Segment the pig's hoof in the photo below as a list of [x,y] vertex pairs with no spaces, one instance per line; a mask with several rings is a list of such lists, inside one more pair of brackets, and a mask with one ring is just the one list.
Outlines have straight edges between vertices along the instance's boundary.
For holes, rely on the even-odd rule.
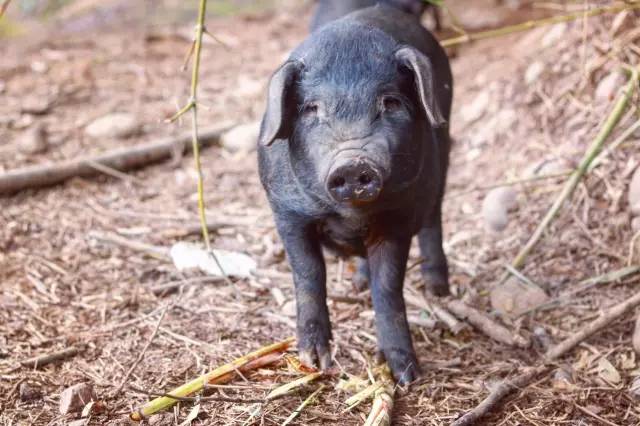
[[310,325],[308,324],[298,336],[298,341],[299,359],[306,366],[318,368],[321,370],[327,370],[331,365],[331,355],[329,342],[331,334],[329,326],[321,327],[318,323],[314,322]]
[[448,274],[445,266],[444,270],[441,268],[424,268],[422,271],[423,278],[425,286],[425,292],[427,296],[432,295],[439,297],[447,296],[450,294],[448,278]]
[[416,357],[414,353],[397,348],[392,348],[382,351],[386,360],[387,364],[391,370],[393,376],[397,383],[403,386],[415,381],[419,375],[419,369]]

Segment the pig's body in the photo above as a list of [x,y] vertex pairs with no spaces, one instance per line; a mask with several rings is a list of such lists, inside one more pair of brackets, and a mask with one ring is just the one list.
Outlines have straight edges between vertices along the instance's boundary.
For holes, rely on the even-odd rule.
[[[316,10],[311,23],[311,30],[314,31],[319,28],[328,23],[355,11],[374,6],[379,3],[391,6],[410,14],[419,19],[427,8],[428,4],[422,0],[319,0]],[[439,17],[436,10],[434,15],[436,20],[436,25],[439,26]]]
[[414,379],[418,369],[407,323],[402,288],[411,239],[418,233],[421,251],[426,260],[422,265],[427,287],[438,295],[449,292],[446,259],[442,250],[441,210],[450,146],[447,122],[451,111],[452,79],[448,59],[436,40],[410,16],[395,9],[380,5],[359,11],[325,26],[300,45],[271,80],[267,112],[263,121],[258,152],[260,175],[293,271],[297,302],[298,344],[302,359],[308,362],[318,361],[323,368],[330,364],[329,343],[331,336],[326,299],[326,276],[322,245],[344,256],[357,256],[360,260],[360,273],[370,284],[375,313],[379,347],[397,379],[404,383]]

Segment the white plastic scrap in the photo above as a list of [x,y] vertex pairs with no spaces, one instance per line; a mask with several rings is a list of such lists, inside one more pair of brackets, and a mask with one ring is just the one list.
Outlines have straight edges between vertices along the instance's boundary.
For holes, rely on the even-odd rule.
[[[194,244],[186,242],[178,242],[171,247],[170,251],[170,255],[175,265],[178,270],[192,269],[196,268],[202,271],[215,276],[223,276],[215,260],[206,250]],[[230,276],[241,277],[245,278],[250,277],[252,273],[257,267],[257,263],[250,257],[242,253],[223,250],[212,250],[219,261],[225,273]]]

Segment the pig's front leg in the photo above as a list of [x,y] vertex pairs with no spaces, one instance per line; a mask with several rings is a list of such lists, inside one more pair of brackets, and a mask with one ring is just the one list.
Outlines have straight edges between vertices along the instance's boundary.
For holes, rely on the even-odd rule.
[[383,353],[395,379],[402,384],[409,383],[417,377],[419,370],[406,315],[406,310],[403,295],[403,284],[411,239],[409,235],[383,240],[368,248],[368,255],[371,280],[370,284],[376,323],[379,350]]
[[276,217],[276,225],[281,238],[291,266],[295,288],[297,311],[297,337],[300,360],[310,366],[315,365],[324,370],[331,365],[331,357],[329,343],[331,336],[331,330],[328,310],[326,302],[326,272],[324,259],[315,228],[312,224],[286,216]]

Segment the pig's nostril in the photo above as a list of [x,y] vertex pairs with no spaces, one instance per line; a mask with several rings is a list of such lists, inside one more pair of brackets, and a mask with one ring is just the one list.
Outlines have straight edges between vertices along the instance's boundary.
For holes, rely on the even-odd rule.
[[331,188],[338,188],[344,186],[346,182],[345,178],[341,176],[339,176],[334,178],[333,178],[330,183]]
[[358,179],[359,183],[363,185],[367,185],[367,184],[371,183],[372,179],[370,175],[366,173],[361,173]]

